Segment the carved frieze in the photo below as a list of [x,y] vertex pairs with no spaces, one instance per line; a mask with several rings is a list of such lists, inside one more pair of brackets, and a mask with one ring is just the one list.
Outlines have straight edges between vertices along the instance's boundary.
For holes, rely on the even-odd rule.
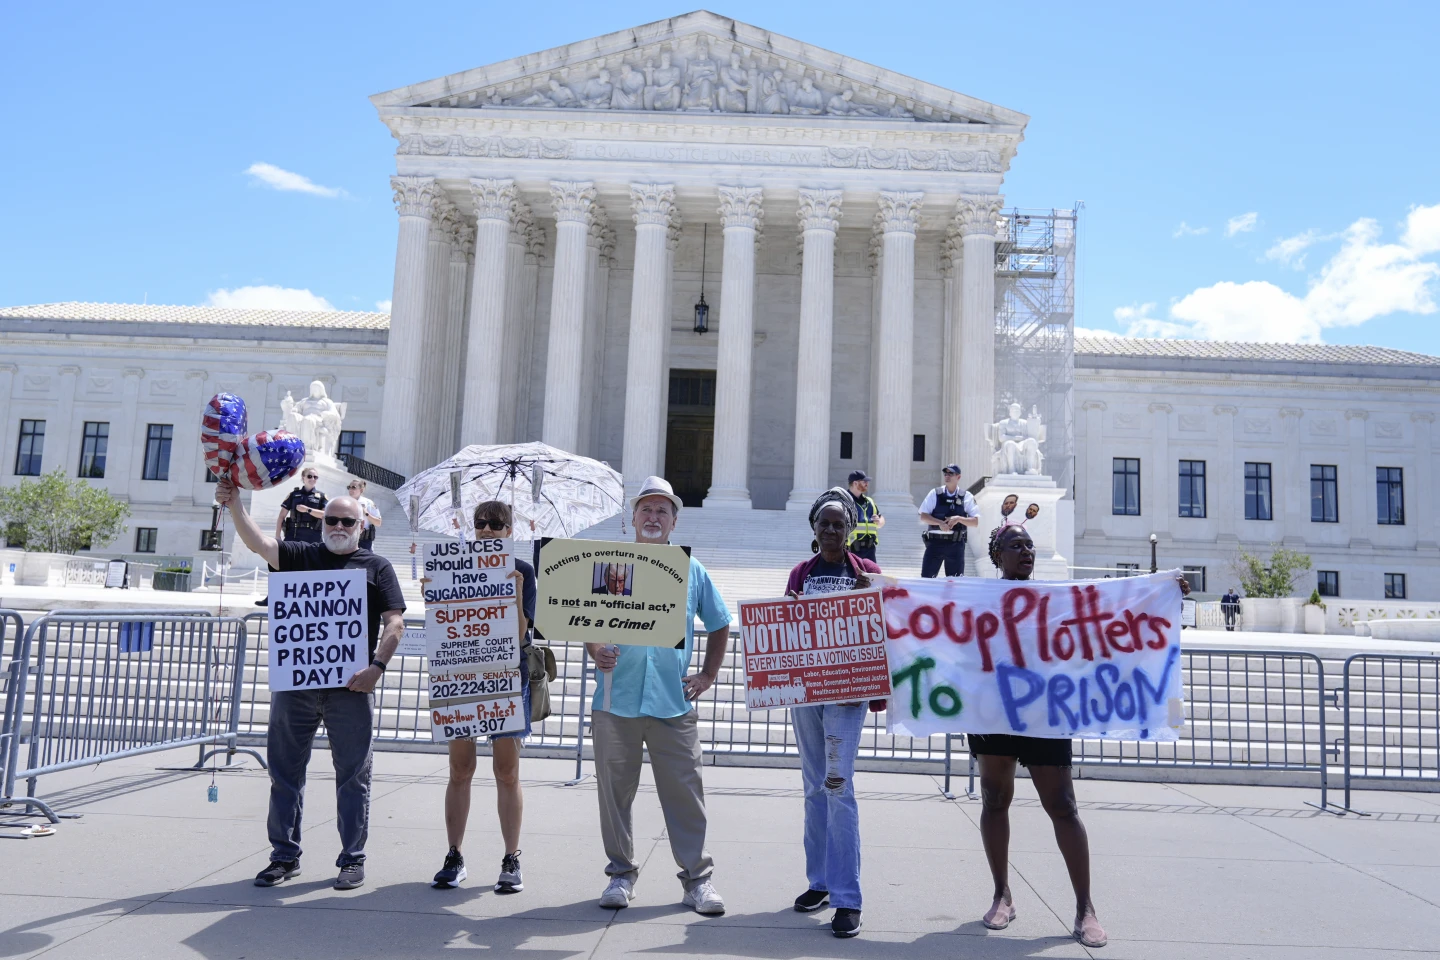
[[1378,421],[1375,426],[1375,436],[1380,439],[1400,439],[1404,437],[1403,428],[1401,423],[1397,421]]
[[1265,418],[1244,418],[1244,433],[1248,435],[1269,435],[1272,431],[1272,425],[1270,420]]
[[1191,432],[1197,432],[1206,430],[1206,420],[1203,414],[1182,414],[1178,418],[1179,422],[1178,426],[1180,431]]
[[1327,418],[1311,420],[1309,424],[1309,432],[1312,436],[1319,437],[1335,437],[1338,433],[1338,428],[1335,420]]

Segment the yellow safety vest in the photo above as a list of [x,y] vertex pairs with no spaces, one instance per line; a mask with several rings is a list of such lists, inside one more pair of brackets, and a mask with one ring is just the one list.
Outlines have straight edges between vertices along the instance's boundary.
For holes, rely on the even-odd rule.
[[878,540],[879,528],[874,519],[879,515],[877,503],[867,495],[861,497],[857,503],[859,518],[857,525],[847,541],[847,546],[851,545],[858,537],[867,536]]

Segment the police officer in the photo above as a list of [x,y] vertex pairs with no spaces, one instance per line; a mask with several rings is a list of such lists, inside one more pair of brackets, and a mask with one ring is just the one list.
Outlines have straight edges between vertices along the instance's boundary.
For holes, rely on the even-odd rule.
[[314,468],[305,468],[302,474],[302,486],[293,489],[282,503],[277,516],[275,536],[277,541],[282,540],[321,543],[323,539],[322,520],[328,499],[324,494],[315,489],[319,474]]
[[867,495],[871,479],[865,471],[857,470],[850,473],[848,480],[849,491],[856,504],[858,521],[847,545],[851,553],[876,563],[876,552],[878,544],[878,533],[886,522],[875,501]]
[[921,576],[925,578],[936,578],[943,561],[946,577],[960,576],[964,574],[964,556],[967,528],[978,526],[978,512],[972,495],[959,487],[961,468],[954,463],[943,467],[943,484],[928,493],[919,509],[919,520],[928,527],[923,535],[925,545]]

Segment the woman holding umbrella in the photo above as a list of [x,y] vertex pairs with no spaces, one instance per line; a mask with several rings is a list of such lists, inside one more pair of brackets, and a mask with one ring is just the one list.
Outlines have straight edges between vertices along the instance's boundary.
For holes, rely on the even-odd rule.
[[[511,576],[520,582],[519,635],[521,639],[520,668],[525,729],[491,736],[492,770],[496,781],[498,814],[505,849],[495,893],[517,893],[523,890],[519,845],[523,812],[523,795],[519,775],[520,751],[523,739],[530,733],[531,696],[525,649],[530,644],[529,627],[533,623],[537,593],[535,571],[530,563],[516,556]],[[449,850],[440,871],[434,876],[433,887],[451,889],[467,878],[462,848],[470,808],[472,780],[478,765],[474,740],[467,738],[449,741],[449,774],[444,807]],[[511,538],[514,514],[510,505],[495,499],[479,503],[472,512],[475,538]]]

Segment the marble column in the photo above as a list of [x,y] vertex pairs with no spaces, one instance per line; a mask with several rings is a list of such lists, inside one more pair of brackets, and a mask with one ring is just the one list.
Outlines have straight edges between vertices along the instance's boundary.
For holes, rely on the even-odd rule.
[[1243,516],[1244,474],[1243,464],[1237,464],[1235,453],[1235,422],[1239,410],[1235,405],[1222,404],[1215,406],[1213,411],[1217,418],[1217,466],[1213,476],[1207,476],[1207,496],[1216,521],[1217,541],[1232,543],[1239,539],[1240,520]]
[[451,457],[461,445],[459,428],[463,415],[464,383],[461,378],[462,361],[467,344],[467,282],[470,278],[476,230],[467,224],[456,222],[449,260],[448,304],[443,361],[443,382],[441,393],[439,446],[437,452],[439,460]]
[[959,235],[958,225],[952,221],[940,249],[940,268],[943,279],[942,298],[943,305],[940,446],[937,452],[941,463],[960,462],[964,435],[960,413],[961,379],[961,335],[960,323],[963,312],[963,243]]
[[1305,413],[1301,408],[1286,407],[1280,409],[1283,443],[1283,483],[1277,496],[1283,503],[1283,518],[1278,539],[1287,545],[1303,544],[1309,520],[1310,498],[1309,466],[1303,461],[1300,445],[1300,420]]
[[385,370],[384,399],[381,411],[381,427],[374,462],[407,477],[414,472],[417,463],[414,431],[419,408],[419,388],[423,368],[422,337],[426,308],[426,262],[429,251],[429,234],[437,189],[431,177],[393,177],[391,183],[400,223]]
[[524,204],[517,201],[514,221],[507,235],[506,254],[506,297],[502,344],[502,369],[511,373],[500,384],[497,436],[498,443],[512,443],[517,441],[517,408],[522,382],[529,380],[529,369],[524,366],[525,358],[524,343],[530,328],[523,322],[522,307],[524,296],[526,248],[526,233],[530,226],[531,216]]
[[440,461],[441,409],[448,399],[443,396],[444,374],[449,339],[447,335],[450,301],[450,259],[458,213],[450,202],[439,198],[429,234],[426,267],[426,296],[425,325],[422,335],[422,357],[419,407],[415,424],[417,469],[429,468]]
[[748,485],[750,414],[754,336],[755,265],[756,230],[762,215],[763,188],[750,186],[720,186],[718,191],[723,232],[723,262],[719,320],[714,439],[711,483],[704,502],[705,506],[751,507]]
[[583,370],[581,393],[578,453],[588,456],[595,454],[595,426],[599,399],[596,393],[603,365],[604,343],[604,289],[608,281],[608,268],[604,267],[602,251],[609,228],[608,221],[602,209],[596,206],[587,241],[587,296],[585,334],[583,349],[586,360]]
[[536,325],[540,288],[539,273],[544,254],[544,235],[541,227],[533,222],[527,235],[519,313],[520,323],[520,369],[525,372],[516,394],[515,441],[522,442],[538,439],[538,432],[534,426],[532,391],[538,381],[533,374],[536,345]]
[[[1369,549],[1372,545],[1371,532],[1377,521],[1377,502],[1375,472],[1366,450],[1366,432],[1369,412],[1361,409],[1346,410],[1348,436],[1347,469],[1337,469],[1340,497],[1340,521],[1348,528],[1350,549]],[[1347,508],[1343,503],[1344,498],[1351,501]]]
[[672,211],[671,220],[666,232],[665,284],[664,303],[663,346],[661,352],[661,386],[657,394],[657,415],[660,426],[656,457],[659,474],[664,475],[667,455],[666,448],[668,440],[668,388],[674,313],[674,288],[675,258],[683,232],[680,210],[676,206]]
[[995,284],[994,277],[996,222],[1004,201],[1000,195],[962,197],[957,203],[956,224],[963,248],[961,278],[959,332],[953,353],[946,357],[946,378],[956,377],[959,382],[959,462],[967,484],[991,473],[990,446],[985,437],[985,425],[994,421],[996,412],[994,376]]
[[631,184],[631,197],[636,236],[626,377],[625,416],[622,449],[622,467],[628,489],[632,491],[647,477],[661,473],[661,436],[665,422],[662,413],[666,399],[666,338],[670,261],[667,239],[674,212],[674,186],[667,184]]
[[1411,414],[1414,430],[1415,477],[1407,485],[1405,505],[1407,522],[1415,524],[1416,546],[1417,550],[1434,552],[1438,547],[1435,529],[1435,499],[1433,428],[1435,414],[1428,411],[1418,411]]
[[576,451],[579,440],[581,387],[585,358],[583,354],[584,328],[587,300],[586,282],[587,276],[588,235],[596,193],[593,183],[586,181],[551,181],[550,191],[557,232],[548,342],[542,439],[548,444],[569,452]]
[[1150,503],[1148,511],[1144,508],[1142,499],[1142,510],[1149,513],[1149,529],[1163,540],[1169,537],[1173,518],[1177,515],[1178,487],[1178,464],[1170,456],[1170,423],[1173,407],[1166,403],[1151,403],[1148,408],[1152,416],[1152,446],[1153,454],[1148,472],[1148,491],[1142,488],[1142,498],[1148,497]]
[[62,468],[66,477],[75,477],[78,471],[79,443],[74,441],[81,433],[74,421],[74,412],[76,385],[81,368],[75,365],[66,365],[59,368],[59,392],[56,417],[47,423],[42,470],[48,472],[56,467]]
[[476,212],[475,254],[476,260],[471,297],[471,310],[468,327],[466,371],[460,445],[497,443],[499,439],[501,391],[512,375],[497,362],[497,354],[503,354],[508,296],[510,243],[517,194],[513,179],[471,179],[470,188]]
[[[172,434],[171,460],[169,471],[171,494],[174,499],[200,506],[210,507],[213,488],[204,483],[204,460],[199,454],[201,425],[199,416],[184,415],[195,410],[201,410],[210,395],[207,391],[208,372],[204,370],[190,370],[185,373],[185,414],[178,415]],[[202,488],[201,495],[197,497],[197,485]]]
[[834,298],[834,265],[836,236],[841,215],[842,190],[800,188],[798,215],[803,245],[798,352],[796,374],[796,402],[793,485],[786,508],[808,511],[817,496],[829,486]]
[[18,371],[18,364],[8,363],[0,363],[0,476],[10,476],[14,469],[14,454],[12,446],[12,437],[18,438],[18,422],[12,427],[10,420],[10,410],[12,398],[14,377]]
[[1106,527],[1113,503],[1113,463],[1103,439],[1103,413],[1107,406],[1105,402],[1092,400],[1082,403],[1085,427],[1083,455],[1086,461],[1086,481],[1088,489],[1082,491],[1086,507],[1083,537],[1106,537]]
[[867,441],[862,465],[872,477],[877,469],[879,425],[880,391],[880,353],[883,275],[884,267],[883,234],[883,212],[877,209],[873,217],[871,237],[868,243],[867,256],[871,277],[871,303],[868,346],[869,358],[869,387],[868,420],[866,430]]
[[878,345],[878,434],[874,473],[879,487],[875,498],[882,512],[914,516],[915,506],[911,490],[914,323],[915,234],[919,211],[924,195],[920,192],[885,191],[880,194],[883,262],[881,301],[880,338]]

